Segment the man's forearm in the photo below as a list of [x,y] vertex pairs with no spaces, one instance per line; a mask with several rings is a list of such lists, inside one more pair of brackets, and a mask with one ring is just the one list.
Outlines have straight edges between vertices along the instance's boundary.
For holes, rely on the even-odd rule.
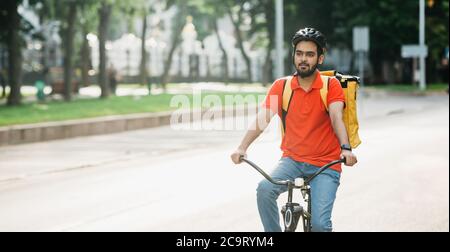
[[263,131],[264,130],[262,130],[258,128],[254,129],[255,128],[248,130],[241,143],[239,147],[240,149],[247,150],[250,145],[256,140]]
[[332,126],[335,133],[338,138],[340,145],[347,144],[349,144],[348,136],[345,125],[342,119],[340,118],[336,118],[332,120]]
[[269,110],[263,110],[260,111],[257,115],[256,119],[250,127],[243,139],[239,147],[239,148],[244,150],[246,151],[251,144],[256,140],[265,129],[268,125],[270,121],[274,114]]

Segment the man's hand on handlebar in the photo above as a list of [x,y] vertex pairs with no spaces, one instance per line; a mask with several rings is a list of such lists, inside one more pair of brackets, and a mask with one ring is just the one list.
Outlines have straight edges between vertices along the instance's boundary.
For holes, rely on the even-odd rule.
[[242,162],[241,158],[244,157],[248,156],[246,155],[246,151],[240,148],[238,148],[238,149],[234,151],[231,155],[231,158],[234,164],[240,164]]
[[342,150],[341,156],[341,159],[345,159],[345,165],[348,166],[354,166],[357,162],[357,158],[355,154],[350,151],[346,150]]

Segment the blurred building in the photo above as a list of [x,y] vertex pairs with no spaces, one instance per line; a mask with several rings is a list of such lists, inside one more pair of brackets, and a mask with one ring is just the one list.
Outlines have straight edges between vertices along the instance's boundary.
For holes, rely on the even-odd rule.
[[[182,41],[175,51],[169,73],[174,81],[220,81],[224,74],[222,67],[222,55],[216,35],[212,34],[208,36],[202,41],[198,41],[196,28],[193,23],[192,17],[188,17],[182,33]],[[149,34],[145,42],[148,60],[147,71],[151,77],[160,77],[164,70],[164,63],[169,52],[172,35],[172,30],[167,28],[173,26],[174,16],[178,13],[175,6],[166,11],[160,10],[150,16]],[[141,53],[141,38],[137,35],[129,33],[114,41],[108,41],[106,46],[109,63],[113,64],[121,76],[138,76],[140,71]],[[247,74],[245,62],[233,36],[234,30],[231,21],[227,18],[222,18],[219,22],[219,30],[223,45],[228,55],[229,79],[244,80]],[[262,81],[262,67],[265,57],[265,50],[251,50],[249,42],[244,42],[244,46],[251,60],[252,74],[251,81]],[[98,37],[91,33],[88,38],[91,49],[93,68],[98,70],[99,62]],[[140,24],[136,23],[136,30],[141,30]]]
[[[194,17],[188,17],[182,32],[182,41],[175,51],[169,73],[173,82],[208,81],[222,82],[225,74],[223,57],[216,34],[212,33],[200,41],[193,21]],[[32,84],[35,80],[45,78],[46,73],[61,72],[63,63],[62,42],[60,35],[60,22],[51,20],[41,23],[36,13],[39,6],[32,8],[25,2],[19,9],[19,14],[33,27],[33,31],[25,36],[26,47],[23,51],[23,80],[25,84]],[[145,40],[147,63],[147,72],[150,78],[157,81],[164,71],[164,64],[170,49],[172,37],[172,28],[178,11],[176,5],[167,10],[155,5],[154,11],[148,18],[148,31]],[[118,38],[106,43],[108,66],[114,66],[123,82],[138,83],[139,79],[141,59],[141,34],[125,33]],[[242,82],[247,80],[247,67],[234,35],[235,30],[230,18],[226,16],[218,21],[218,27],[223,46],[228,56],[227,62],[230,81]],[[353,68],[352,51],[332,47],[328,54],[323,70],[334,69],[344,72],[349,72]],[[251,61],[251,82],[261,82],[263,78],[263,66],[265,62],[267,50],[263,48],[252,48],[251,41],[244,41],[244,48]],[[97,81],[96,75],[99,64],[99,52],[98,37],[92,33],[87,36],[89,43],[93,70],[89,71],[93,84]],[[136,20],[134,30],[142,31],[142,20]],[[2,53],[7,51],[0,48],[0,65],[7,60]],[[290,51],[286,49],[286,57],[290,57]],[[275,57],[274,51],[271,58]]]

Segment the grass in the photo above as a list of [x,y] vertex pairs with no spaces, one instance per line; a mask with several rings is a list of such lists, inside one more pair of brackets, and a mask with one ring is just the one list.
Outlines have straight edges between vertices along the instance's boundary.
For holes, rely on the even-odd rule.
[[[369,87],[378,89],[383,90],[401,92],[418,92],[420,91],[418,86],[414,86],[410,84],[397,84],[393,85],[371,85],[367,87]],[[426,89],[426,91],[433,91],[431,92],[438,91],[446,91],[448,87],[448,84],[427,84]]]
[[[43,122],[90,118],[103,116],[153,112],[169,111],[178,109],[180,107],[171,107],[170,103],[174,95],[168,94],[160,94],[162,95],[142,96],[129,96],[113,97],[106,99],[79,99],[71,102],[51,101],[43,104],[35,103],[31,103],[13,107],[7,107],[4,105],[0,105],[0,126],[6,126],[22,124],[27,124]],[[406,85],[376,85],[368,87],[384,90],[399,92],[420,92],[417,87],[405,84]],[[440,91],[444,92],[448,88],[448,84],[427,84],[427,91]],[[225,95],[231,95],[244,94],[239,92],[233,93],[214,92],[216,93],[210,93],[218,96],[224,105]],[[192,107],[198,107],[202,105],[193,105],[193,98],[192,94],[185,95]],[[266,93],[244,93],[252,95],[257,99],[257,95],[263,95]],[[136,88],[140,86],[136,85],[127,86],[130,88]],[[243,104],[243,100],[236,103]],[[204,98],[206,93],[201,93]],[[174,83],[173,88],[176,87]]]
[[[53,101],[42,104],[36,103],[25,104],[20,106],[8,107],[4,105],[0,105],[0,126],[4,126],[54,121],[60,121],[74,119],[79,119],[113,115],[121,115],[139,113],[172,111],[180,108],[178,103],[178,107],[171,107],[170,104],[174,95],[168,94],[160,94],[162,95],[142,96],[132,96],[112,97],[105,99],[79,99],[71,102]],[[264,95],[264,93],[211,93],[216,98],[220,98],[221,104],[224,104],[226,95],[250,95],[255,98],[254,101],[245,102],[241,100],[235,103],[241,105],[248,103],[256,103],[259,95]],[[193,94],[183,96],[189,100],[190,107],[199,107],[203,105],[193,103]],[[202,93],[202,102],[205,96],[211,94]],[[202,106],[211,106],[205,104]]]

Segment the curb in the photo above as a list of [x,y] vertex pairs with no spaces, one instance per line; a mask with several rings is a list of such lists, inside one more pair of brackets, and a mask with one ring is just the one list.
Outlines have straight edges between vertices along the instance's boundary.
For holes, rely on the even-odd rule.
[[216,113],[222,116],[222,118],[239,115],[245,116],[257,111],[258,105],[249,105],[247,106],[236,106],[232,109],[228,108],[211,109],[181,110],[166,112],[127,115],[100,117],[90,119],[72,120],[57,122],[51,122],[34,124],[0,127],[0,146],[16,145],[20,144],[40,142],[78,137],[109,134],[157,127],[170,125],[173,114],[176,112],[177,118],[189,118],[189,122],[201,120],[206,113]]

